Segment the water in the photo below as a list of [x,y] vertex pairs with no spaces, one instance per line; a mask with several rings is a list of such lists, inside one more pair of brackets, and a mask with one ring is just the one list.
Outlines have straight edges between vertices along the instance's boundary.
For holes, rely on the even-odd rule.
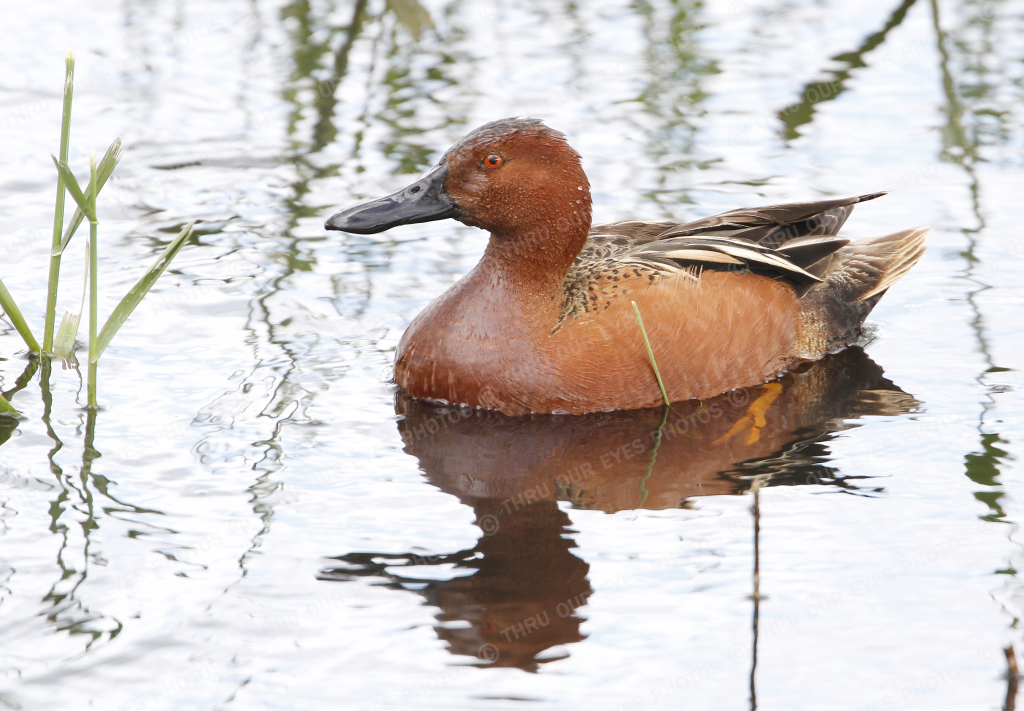
[[[101,309],[107,313],[185,222],[198,219],[199,231],[101,359],[98,414],[86,415],[80,373],[55,363],[46,388],[14,330],[0,320],[0,383],[26,418],[0,432],[0,705],[24,709],[456,709],[1012,708],[1005,648],[1021,653],[1021,480],[1024,239],[1017,218],[1023,188],[1024,2],[525,2],[295,2],[58,2],[5,6],[0,61],[0,274],[38,333],[42,323],[64,51],[73,46],[79,56],[70,165],[82,177],[90,152],[121,136],[130,149],[100,199]],[[928,223],[929,253],[872,313],[873,341],[790,377],[756,442],[744,432],[718,442],[761,389],[682,408],[653,452],[661,413],[509,419],[398,400],[387,380],[397,338],[414,315],[475,263],[485,235],[452,222],[407,226],[373,238],[324,233],[321,222],[335,208],[401,188],[471,127],[507,115],[535,115],[570,135],[594,186],[596,220],[699,217],[733,207],[889,190],[889,197],[858,207],[845,232],[859,238]],[[84,242],[77,236],[65,260],[59,309],[78,309]]]

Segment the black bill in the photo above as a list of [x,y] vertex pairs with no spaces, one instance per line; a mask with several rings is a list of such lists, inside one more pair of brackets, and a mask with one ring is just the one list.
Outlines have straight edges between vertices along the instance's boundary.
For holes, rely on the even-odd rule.
[[356,234],[372,234],[381,232],[400,225],[433,221],[458,215],[457,207],[446,194],[444,187],[448,166],[439,166],[419,180],[400,191],[389,196],[354,206],[336,213],[325,222],[325,229],[338,230]]

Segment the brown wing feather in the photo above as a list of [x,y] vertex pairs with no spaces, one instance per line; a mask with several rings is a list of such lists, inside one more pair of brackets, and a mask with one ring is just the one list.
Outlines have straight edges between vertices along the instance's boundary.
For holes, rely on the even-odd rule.
[[737,209],[688,223],[678,223],[670,221],[624,221],[594,225],[577,262],[589,260],[591,256],[604,258],[657,241],[686,236],[725,237],[749,240],[771,249],[776,249],[801,237],[836,235],[851,213],[855,205],[882,196],[884,191],[848,198]]
[[710,235],[747,239],[770,248],[777,248],[790,240],[809,235],[835,235],[843,225],[856,204],[877,198],[886,193],[881,192],[846,198],[812,202],[775,205],[756,208],[738,209],[674,227],[661,235],[660,239],[683,236]]

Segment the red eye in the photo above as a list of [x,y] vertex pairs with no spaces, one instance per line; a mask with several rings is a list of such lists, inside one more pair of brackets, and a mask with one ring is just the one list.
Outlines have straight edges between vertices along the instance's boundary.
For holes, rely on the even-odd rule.
[[489,168],[496,168],[500,167],[503,163],[505,159],[501,155],[496,153],[492,153],[487,156],[483,161],[485,166]]

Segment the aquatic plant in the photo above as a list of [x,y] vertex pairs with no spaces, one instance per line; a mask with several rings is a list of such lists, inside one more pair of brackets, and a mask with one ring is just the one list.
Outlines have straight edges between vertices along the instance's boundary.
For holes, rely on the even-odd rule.
[[670,401],[659,370],[654,355],[639,309],[635,301],[631,301],[632,307],[641,333],[648,357],[661,392],[666,407],[670,407]]
[[16,416],[20,414],[0,393],[0,416]]
[[[194,223],[184,226],[156,261],[118,304],[100,330],[98,318],[98,226],[96,202],[98,196],[123,154],[120,138],[115,139],[99,162],[93,152],[90,167],[90,181],[83,191],[67,164],[69,144],[75,61],[73,51],[65,57],[66,73],[61,126],[60,157],[52,156],[58,175],[43,338],[41,348],[11,294],[0,280],[0,305],[32,353],[44,358],[56,355],[65,359],[73,356],[73,348],[87,293],[89,310],[88,408],[96,408],[97,363],[100,356],[112,339],[191,235]],[[79,227],[87,217],[90,224],[82,305],[77,315],[66,312],[55,336],[56,300],[62,255]],[[78,206],[65,230],[65,194],[70,194]],[[16,410],[0,395],[0,414],[18,414]]]

